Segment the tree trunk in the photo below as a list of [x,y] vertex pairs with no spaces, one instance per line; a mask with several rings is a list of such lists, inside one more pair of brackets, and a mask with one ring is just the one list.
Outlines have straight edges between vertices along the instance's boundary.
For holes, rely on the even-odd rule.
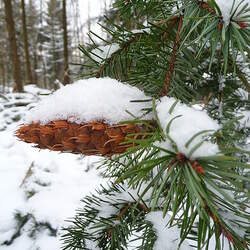
[[48,86],[47,85],[47,77],[46,64],[45,60],[42,56],[43,73],[43,86],[45,89],[50,87]]
[[5,67],[3,63],[2,62],[1,67],[1,74],[2,82],[3,90],[3,94],[5,91],[6,80]]
[[22,22],[23,30],[24,48],[25,52],[26,68],[26,80],[28,84],[31,84],[32,82],[32,77],[30,61],[29,52],[28,42],[28,38],[26,22],[25,4],[24,0],[21,0],[22,14]]
[[33,53],[34,61],[34,69],[33,67],[34,71],[32,78],[34,78],[34,82],[38,85],[38,82],[36,70],[38,65],[37,55],[36,48],[35,48]]
[[70,82],[70,78],[68,73],[69,69],[68,64],[68,42],[67,27],[67,23],[66,6],[66,0],[63,0],[63,31],[64,49],[64,77],[63,81],[64,85],[69,84]]
[[13,77],[15,82],[14,87],[15,90],[19,92],[23,92],[23,85],[20,67],[20,60],[17,51],[16,39],[15,34],[15,27],[12,10],[12,5],[11,0],[4,0],[5,12],[5,16],[8,32],[10,47],[11,57],[13,69]]

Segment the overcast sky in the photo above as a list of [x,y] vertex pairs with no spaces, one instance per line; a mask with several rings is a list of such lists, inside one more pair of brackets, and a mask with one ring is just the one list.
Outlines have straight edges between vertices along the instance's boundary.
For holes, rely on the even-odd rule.
[[[91,17],[97,17],[101,14],[99,13],[103,13],[105,8],[105,0],[78,0],[79,4],[80,14],[81,24],[87,23],[88,15]],[[93,32],[98,33],[100,34],[101,30],[100,25],[99,27],[97,23],[96,24],[92,24],[91,29]],[[107,9],[108,7],[109,9],[111,1],[113,0],[106,0]],[[86,27],[84,29],[84,33],[86,36],[88,29],[87,24]],[[73,0],[68,0],[69,2]]]
[[[80,24],[83,24],[87,22],[88,16],[93,17],[97,17],[102,13],[104,12],[105,6],[105,1],[108,9],[112,0],[82,0],[78,0],[80,13]],[[67,0],[68,13],[68,17],[70,17],[71,12],[73,15],[73,3],[75,3],[75,0]],[[96,24],[97,25],[93,24],[92,23],[91,30],[95,32],[100,33],[100,27]],[[74,21],[70,18],[69,18],[68,22],[70,22],[69,24],[71,27],[75,25]],[[34,1],[39,9],[40,6],[40,1],[42,0],[34,0]],[[84,31],[84,35],[86,36],[88,29],[87,24],[86,26],[83,31]],[[43,3],[43,7],[46,8],[46,2],[49,0],[45,0],[41,3]],[[25,0],[27,4],[29,0]]]
[[[79,5],[81,18],[83,22],[87,20],[88,16],[88,9],[90,9],[90,17],[95,17],[99,15],[104,9],[105,4],[103,3],[106,1],[102,0],[79,0]],[[109,2],[111,1],[107,1],[107,3]],[[88,6],[89,4],[89,8]]]

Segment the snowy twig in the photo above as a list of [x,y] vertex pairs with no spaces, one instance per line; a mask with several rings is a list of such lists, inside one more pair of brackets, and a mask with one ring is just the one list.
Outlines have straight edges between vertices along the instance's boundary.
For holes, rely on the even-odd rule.
[[22,182],[19,187],[21,188],[29,177],[30,177],[32,173],[32,169],[34,166],[34,161],[33,161],[28,169],[24,178]]

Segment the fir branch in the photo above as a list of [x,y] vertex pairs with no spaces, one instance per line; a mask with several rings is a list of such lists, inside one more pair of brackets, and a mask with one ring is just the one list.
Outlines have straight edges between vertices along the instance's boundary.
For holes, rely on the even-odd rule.
[[[223,17],[221,15],[221,11],[220,11],[218,6],[217,5],[215,1],[214,4],[214,5],[217,9],[218,12],[219,10],[219,15],[217,14],[215,9],[212,8],[208,3],[203,1],[204,0],[198,0],[198,3],[201,9],[205,10],[214,16],[219,19],[221,19],[221,23],[220,21],[219,24],[218,28],[221,29],[223,25],[222,21],[223,22],[224,22]],[[241,29],[245,29],[249,26],[248,25],[246,22],[242,21],[238,21],[230,20],[238,24]]]
[[246,88],[248,92],[249,94],[250,92],[250,85],[244,74],[239,68],[239,67],[236,66],[236,71],[237,75]]
[[15,229],[17,230],[15,232],[9,240],[4,241],[2,245],[6,245],[9,246],[21,235],[23,228],[29,220],[31,216],[30,214],[24,215],[24,216],[19,213],[17,213],[16,212],[15,217],[18,223],[17,224]]
[[110,63],[114,60],[117,55],[120,55],[121,52],[127,49],[130,45],[131,44],[136,42],[146,33],[136,33],[138,34],[133,34],[133,37],[128,41],[120,45],[120,49],[119,49],[112,54],[101,66],[98,71],[96,75],[96,78],[100,78],[102,75],[103,71],[106,66],[106,65],[110,65]]

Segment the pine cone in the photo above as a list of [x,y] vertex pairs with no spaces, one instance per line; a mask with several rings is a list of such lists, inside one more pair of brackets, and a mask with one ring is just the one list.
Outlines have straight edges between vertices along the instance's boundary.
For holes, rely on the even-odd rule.
[[125,137],[130,134],[133,138],[137,138],[136,133],[141,132],[141,127],[138,125],[129,124],[115,125],[110,125],[103,122],[90,122],[82,124],[72,123],[65,120],[56,120],[44,125],[38,123],[34,123],[22,126],[17,130],[16,135],[19,139],[28,143],[34,143],[38,148],[45,149],[49,149],[55,151],[68,152],[87,155],[102,155],[108,156],[125,152],[128,147],[134,146],[130,143],[125,143]]

